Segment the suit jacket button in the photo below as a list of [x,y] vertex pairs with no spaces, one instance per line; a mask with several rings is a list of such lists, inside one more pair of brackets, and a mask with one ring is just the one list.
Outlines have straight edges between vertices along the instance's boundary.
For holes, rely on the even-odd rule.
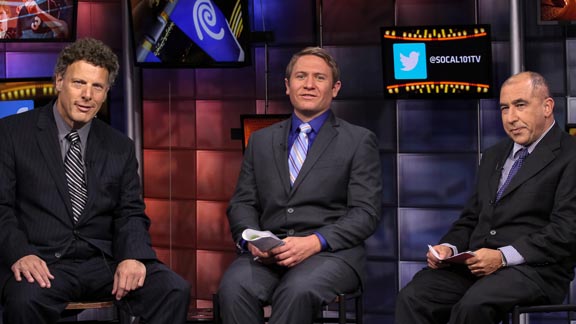
[[288,235],[294,235],[295,231],[292,229],[291,228],[288,232],[287,231]]
[[290,215],[291,214],[294,212],[294,209],[292,208],[288,208],[287,211]]
[[55,257],[59,259],[60,257],[61,259],[61,253],[57,252],[54,254]]
[[496,235],[497,231],[496,233],[496,230],[490,230],[489,234],[490,232],[490,235]]

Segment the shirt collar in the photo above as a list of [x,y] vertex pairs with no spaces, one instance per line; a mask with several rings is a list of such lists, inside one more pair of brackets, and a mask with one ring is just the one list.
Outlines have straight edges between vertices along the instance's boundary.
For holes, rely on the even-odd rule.
[[[311,132],[316,132],[317,134],[319,130],[327,119],[331,112],[330,108],[328,110],[310,121],[308,123],[311,127],[312,128]],[[292,114],[291,134],[297,132],[299,126],[304,122],[299,119],[295,114]]]
[[[58,138],[61,143],[64,140],[66,135],[72,131],[71,127],[66,123],[58,111],[57,107],[55,102],[52,109],[53,109],[54,120],[55,120],[58,131]],[[83,147],[85,147],[87,140],[88,135],[91,127],[91,121],[85,125],[77,130],[80,138],[80,142]]]
[[[555,124],[555,121],[553,121],[552,125],[535,141],[527,147],[528,151],[528,154],[531,154],[540,141],[541,141],[552,128]],[[525,147],[515,142],[514,143],[514,144],[511,157],[514,158],[521,149],[525,148]]]

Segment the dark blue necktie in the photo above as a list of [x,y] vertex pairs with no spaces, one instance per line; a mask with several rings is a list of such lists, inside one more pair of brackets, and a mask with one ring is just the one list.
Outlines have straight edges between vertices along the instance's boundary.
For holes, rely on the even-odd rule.
[[511,181],[511,180],[523,164],[524,160],[528,155],[528,150],[527,148],[523,148],[517,152],[518,158],[513,164],[504,183],[503,184],[499,189],[497,193],[496,200],[497,201],[499,201],[504,191]]

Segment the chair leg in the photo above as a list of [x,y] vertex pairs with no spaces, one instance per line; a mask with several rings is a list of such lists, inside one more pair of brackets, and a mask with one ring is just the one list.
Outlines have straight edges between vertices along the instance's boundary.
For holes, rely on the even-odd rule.
[[212,300],[213,302],[213,324],[221,324],[220,312],[219,305],[219,298],[217,293],[214,293],[213,296]]
[[346,324],[347,320],[346,315],[346,298],[345,294],[340,293],[339,295],[338,293],[338,308],[339,320],[339,324]]
[[356,313],[355,311],[356,319],[356,324],[363,324],[363,298],[361,293],[360,295],[355,298],[355,307]]
[[519,307],[517,306],[515,306],[512,312],[512,324],[520,324],[520,316]]

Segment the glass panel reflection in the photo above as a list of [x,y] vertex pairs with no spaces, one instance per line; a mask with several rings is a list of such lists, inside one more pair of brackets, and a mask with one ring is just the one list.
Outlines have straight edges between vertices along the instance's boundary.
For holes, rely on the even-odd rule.
[[477,154],[447,154],[443,155],[421,154],[399,154],[399,194],[401,207],[430,207],[434,206],[445,207],[461,207],[468,199],[474,185],[477,166]]
[[410,261],[426,261],[427,245],[435,245],[439,243],[439,239],[447,232],[451,225],[460,216],[460,209],[427,209],[405,208],[400,208],[398,212],[399,233],[400,259]]

